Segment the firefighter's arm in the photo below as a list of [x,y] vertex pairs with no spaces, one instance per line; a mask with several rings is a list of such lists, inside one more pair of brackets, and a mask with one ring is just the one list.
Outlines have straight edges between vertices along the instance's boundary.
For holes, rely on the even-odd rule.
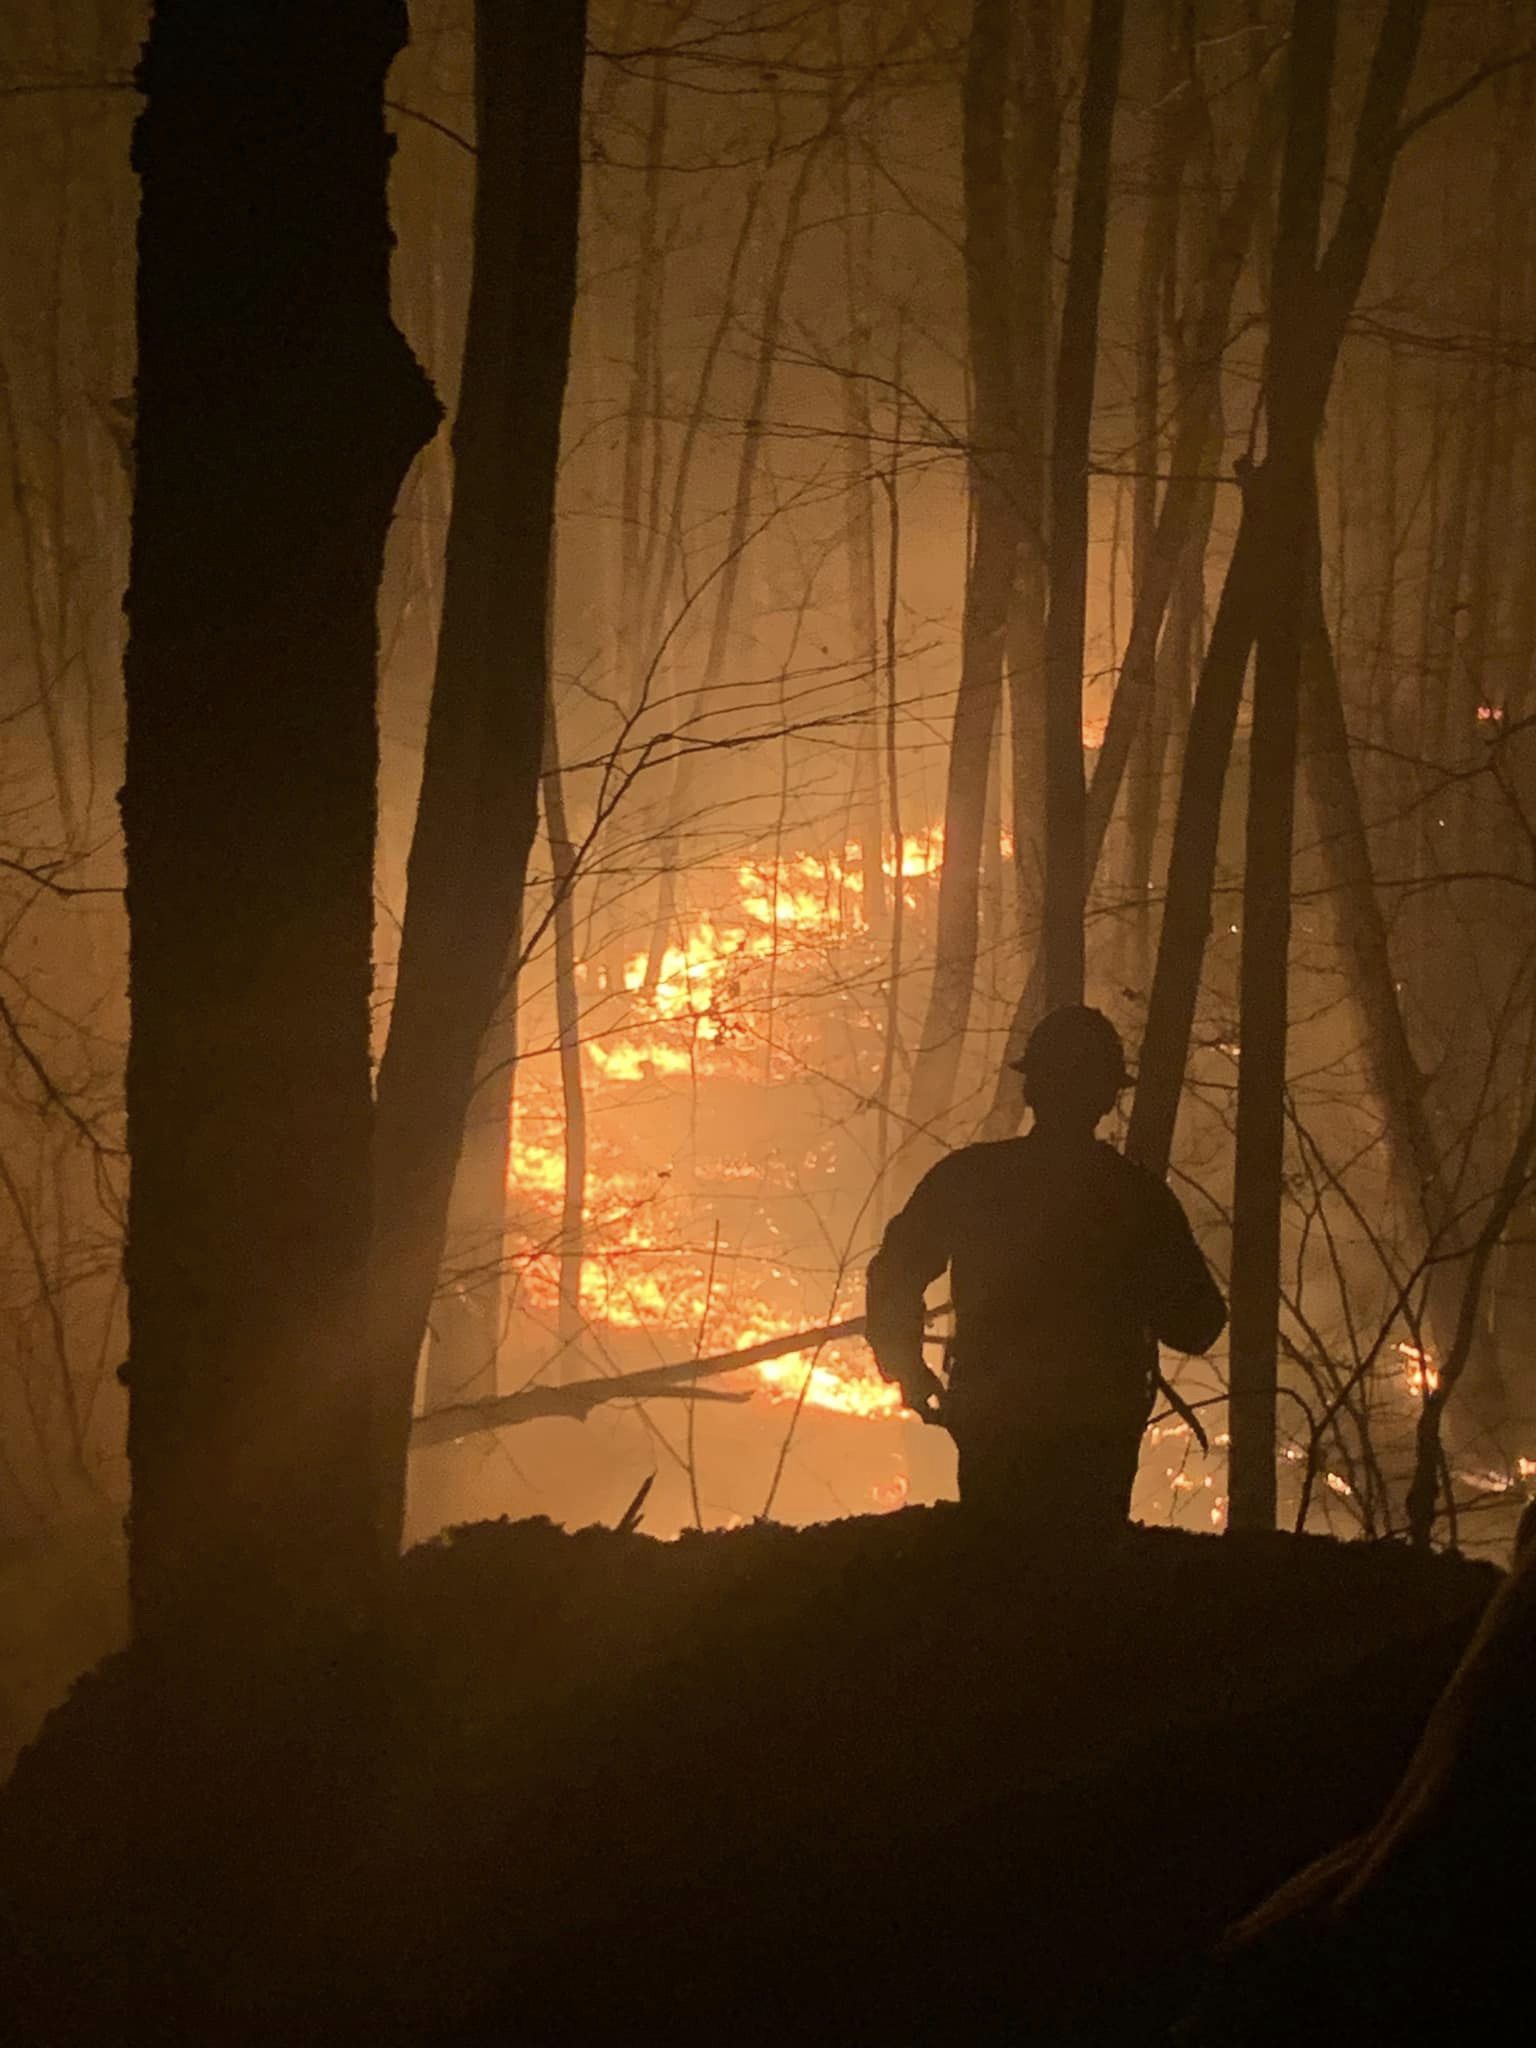
[[1172,1192],[1159,1182],[1161,1217],[1149,1273],[1150,1328],[1159,1342],[1183,1354],[1194,1355],[1208,1351],[1226,1327],[1227,1308],[1182,1207]]
[[947,1161],[941,1161],[923,1179],[904,1208],[890,1221],[880,1247],[868,1269],[866,1292],[866,1334],[883,1377],[901,1387],[908,1405],[921,1414],[929,1412],[928,1403],[941,1386],[923,1359],[924,1291],[950,1264],[953,1211]]

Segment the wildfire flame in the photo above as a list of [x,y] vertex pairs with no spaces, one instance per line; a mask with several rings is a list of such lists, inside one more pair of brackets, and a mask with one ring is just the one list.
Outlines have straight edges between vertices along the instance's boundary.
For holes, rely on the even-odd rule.
[[1440,1383],[1440,1372],[1430,1353],[1405,1339],[1397,1344],[1396,1349],[1403,1362],[1405,1383],[1410,1394],[1420,1399],[1438,1390]]
[[[795,1184],[787,1167],[738,1155],[694,1159],[686,1187],[635,1137],[633,1106],[655,1097],[645,1083],[786,1080],[815,1052],[814,1028],[785,997],[800,963],[825,965],[831,950],[879,943],[867,930],[862,848],[851,843],[835,854],[794,851],[736,865],[733,903],[680,927],[655,964],[641,951],[623,961],[624,1017],[613,1030],[594,1029],[581,1048],[590,1129],[580,1280],[580,1314],[595,1351],[618,1332],[646,1332],[666,1359],[743,1349],[791,1331],[856,1314],[857,1275],[837,1287],[835,1300],[805,1296],[786,1267],[717,1243],[713,1253],[700,1226],[708,1188],[733,1183],[784,1194]],[[549,1326],[557,1318],[560,1293],[560,1219],[565,1177],[564,1112],[555,1084],[528,1062],[515,1089],[509,1186],[525,1247],[513,1258],[519,1303]],[[862,1419],[891,1419],[905,1413],[900,1393],[880,1376],[862,1342],[785,1355],[744,1369],[740,1383],[769,1400]],[[886,845],[881,864],[915,911],[942,862],[942,832],[932,828]],[[766,980],[771,972],[780,1004],[771,1008]]]

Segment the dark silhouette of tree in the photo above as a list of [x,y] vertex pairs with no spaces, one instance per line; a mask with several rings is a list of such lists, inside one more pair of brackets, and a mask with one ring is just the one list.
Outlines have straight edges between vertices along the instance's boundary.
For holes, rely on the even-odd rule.
[[[1127,1147],[1142,1162],[1164,1172],[1170,1156],[1210,918],[1222,794],[1267,565],[1250,487],[1219,600],[1191,712],[1168,874],[1165,907]],[[1307,386],[1318,429],[1347,323],[1369,263],[1397,152],[1404,137],[1397,127],[1423,22],[1424,0],[1394,0],[1382,23],[1352,153],[1346,190],[1309,298]]]
[[1124,0],[1093,0],[1089,21],[1070,243],[1058,352],[1050,478],[1050,596],[1045,629],[1045,866],[1043,939],[1045,1008],[1082,1002],[1085,970],[1084,901],[1087,881],[1086,800],[1082,733],[1083,671],[1087,592],[1089,456],[1109,194],[1109,171],[1125,11]]
[[386,531],[401,478],[438,417],[431,390],[390,319],[384,77],[407,32],[400,0],[340,0],[322,19],[302,0],[252,10],[160,0],[138,75],[147,100],[133,146],[141,181],[134,515],[128,599],[126,833],[132,1022],[128,1063],[131,1556],[136,1625],[153,1636],[232,1602],[304,1612],[338,1599],[366,1561],[370,1539],[365,1312],[371,1209],[370,1005],[376,749],[375,607]]
[[1009,97],[1011,9],[1006,0],[975,0],[962,92],[965,281],[971,379],[970,478],[974,531],[966,575],[960,658],[944,800],[944,848],[938,897],[934,968],[908,1103],[909,1121],[920,1131],[940,1124],[952,1101],[976,981],[980,883],[989,771],[1001,703],[1005,638],[1020,542],[1010,299],[1010,253],[1005,123]]
[[1325,182],[1337,7],[1302,6],[1292,15],[1288,126],[1277,214],[1264,397],[1267,441],[1261,484],[1266,569],[1260,591],[1244,874],[1232,1292],[1229,1484],[1232,1526],[1272,1526],[1275,1512],[1275,1424],[1288,1030],[1291,872],[1304,603],[1316,549],[1314,443],[1321,409],[1310,403],[1310,295]]
[[[1134,743],[1153,702],[1159,651],[1181,564],[1201,564],[1214,493],[1206,472],[1220,420],[1220,369],[1231,322],[1233,301],[1249,250],[1255,217],[1266,196],[1277,132],[1274,94],[1265,93],[1231,198],[1212,225],[1192,308],[1186,400],[1173,439],[1169,475],[1136,577],[1131,623],[1103,743],[1086,797],[1083,823],[1085,875],[1098,867]],[[1044,1004],[1046,966],[1043,948],[1032,964],[1009,1026],[1008,1061],[1016,1060]],[[981,1135],[998,1138],[1016,1129],[1024,1109],[1021,1078],[1012,1064],[1002,1066]]]
[[377,1205],[372,1295],[378,1539],[391,1555],[401,1539],[416,1363],[439,1273],[460,1141],[483,1043],[506,984],[520,918],[527,859],[537,828],[548,668],[547,621],[554,495],[576,278],[585,7],[481,0],[476,9],[477,174],[473,271],[454,447],[455,480],[438,651],[391,1022],[378,1077],[374,1146]]

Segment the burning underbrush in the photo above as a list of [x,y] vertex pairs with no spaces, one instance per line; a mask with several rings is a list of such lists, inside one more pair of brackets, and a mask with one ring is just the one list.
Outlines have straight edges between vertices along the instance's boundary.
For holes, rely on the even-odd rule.
[[[929,960],[943,834],[935,827],[886,847],[875,906],[859,845],[749,857],[688,876],[689,896],[648,949],[596,948],[578,970],[581,1040],[561,1058],[547,992],[529,996],[533,1035],[519,1060],[511,1143],[511,1324],[506,1353],[518,1361],[518,1379],[585,1379],[749,1347],[860,1315],[864,1269],[886,1215],[916,1174],[888,1097],[901,1095],[920,1017],[921,977],[892,977],[890,921],[899,908],[908,960]],[[749,1409],[697,1428],[657,1409],[644,1424],[665,1481],[647,1508],[647,1528],[668,1534],[697,1516],[700,1492],[717,1506],[704,1520],[728,1524],[765,1511],[807,1520],[834,1510],[885,1510],[943,1494],[951,1475],[857,1336],[762,1360],[716,1386]],[[1175,1425],[1149,1471],[1141,1512],[1213,1528],[1225,1518],[1219,1457],[1207,1468]],[[853,1425],[801,1484],[805,1450],[820,1444],[832,1417]],[[689,1495],[665,1485],[667,1457],[692,1466]],[[610,1512],[584,1494],[584,1512]],[[570,1229],[579,1192],[580,1238]]]
[[[696,892],[720,898],[714,909],[679,909],[667,938],[647,951],[618,950],[578,968],[583,1021],[579,1054],[583,1143],[580,1245],[572,1245],[567,1222],[571,1080],[553,1052],[524,1054],[514,1104],[511,1166],[514,1347],[520,1357],[543,1355],[563,1377],[742,1347],[860,1313],[863,1266],[880,1228],[881,1179],[892,1138],[874,1098],[890,1031],[904,1026],[883,959],[889,933],[872,931],[859,848],[740,861],[725,874],[691,878]],[[760,1362],[740,1384],[763,1400],[873,1421],[894,1420],[902,1406],[858,1339]],[[906,840],[897,881],[894,848],[884,863],[884,889],[900,888],[914,928],[926,922],[941,850],[937,833]],[[579,1303],[579,1333],[560,1338],[562,1289]]]
[[[857,844],[762,848],[689,871],[647,934],[577,947],[575,1035],[561,1032],[553,991],[529,977],[511,1131],[508,1321],[501,1392],[546,1380],[596,1379],[750,1347],[844,1322],[862,1313],[863,1271],[884,1222],[925,1162],[903,1147],[901,1112],[931,964],[943,833],[933,826],[888,846],[875,874]],[[548,1508],[562,1519],[615,1518],[649,1472],[659,1477],[646,1511],[650,1531],[733,1524],[767,1512],[795,1522],[943,1498],[953,1477],[857,1336],[786,1351],[710,1384],[711,1412],[675,1400],[628,1413],[625,1442],[589,1426],[579,1456],[541,1442],[539,1470],[577,1473],[571,1484],[513,1494],[488,1471],[446,1487],[444,1516]],[[1340,1264],[1321,1271],[1316,1232],[1298,1210],[1295,1259],[1314,1287],[1295,1398],[1281,1404],[1281,1512],[1345,1531],[1394,1528],[1414,1424],[1439,1375],[1419,1325],[1389,1313],[1369,1358],[1358,1355],[1355,1321],[1335,1294],[1379,1295],[1382,1274],[1365,1254],[1349,1265],[1349,1218],[1335,1216]],[[1221,1356],[1169,1365],[1212,1427],[1209,1455],[1174,1416],[1156,1419],[1136,1497],[1141,1518],[1218,1531],[1226,1522]],[[1004,1011],[978,995],[968,1060],[988,1088]],[[1497,1501],[1528,1478],[1524,1461],[1503,1471],[1457,1473],[1470,1498]],[[1308,1439],[1310,1416],[1367,1414],[1358,1444],[1341,1422]],[[1002,936],[1008,991],[1016,983],[1016,940]],[[961,1137],[980,1115],[980,1098],[954,1120]],[[1219,1255],[1227,1232],[1218,1222],[1208,1248]],[[1198,1221],[1220,1214],[1203,1196]]]

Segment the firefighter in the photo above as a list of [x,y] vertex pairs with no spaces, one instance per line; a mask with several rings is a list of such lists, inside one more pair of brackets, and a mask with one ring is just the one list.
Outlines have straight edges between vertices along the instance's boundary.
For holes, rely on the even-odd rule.
[[[1071,1005],[1050,1013],[1033,1032],[1020,1062],[1033,1126],[1023,1138],[965,1146],[935,1164],[888,1227],[868,1273],[866,1329],[880,1369],[925,1420],[942,1422],[957,1443],[960,1500],[981,1512],[1077,1530],[1121,1526],[1128,1518],[1141,1438],[1159,1384],[1158,1343],[1191,1355],[1209,1350],[1226,1324],[1226,1307],[1177,1199],[1160,1180],[1095,1136],[1127,1080],[1120,1036],[1102,1011]],[[927,1366],[922,1351],[925,1289],[948,1268],[956,1322],[947,1387]]]

